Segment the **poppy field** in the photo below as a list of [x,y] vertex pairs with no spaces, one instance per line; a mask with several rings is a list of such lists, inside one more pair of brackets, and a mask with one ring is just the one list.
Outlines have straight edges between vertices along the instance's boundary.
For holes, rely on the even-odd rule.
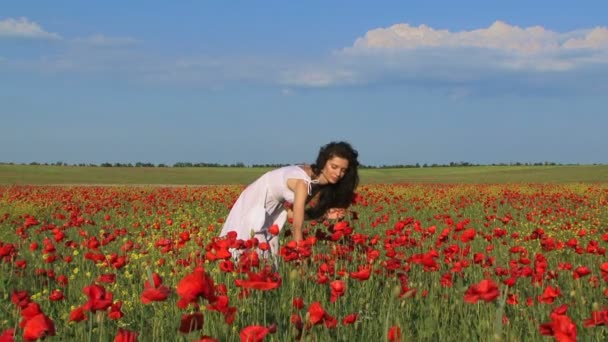
[[[608,258],[608,184],[575,183],[571,184],[390,184],[361,185],[344,221],[306,221],[304,242],[297,244],[290,240],[288,223],[280,233],[281,247],[276,268],[271,260],[258,256],[269,247],[264,241],[216,237],[229,210],[243,186],[152,187],[105,186],[0,186],[0,342],[48,340],[99,341],[369,341],[531,341],[608,341]],[[230,258],[232,248],[244,250],[237,262]]]

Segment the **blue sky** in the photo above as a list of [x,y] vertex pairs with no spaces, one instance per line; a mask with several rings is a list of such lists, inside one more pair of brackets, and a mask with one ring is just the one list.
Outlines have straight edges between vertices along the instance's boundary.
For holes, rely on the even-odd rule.
[[0,162],[65,162],[69,163],[144,162],[172,164],[179,161],[230,163],[312,163],[320,146],[332,140],[348,140],[359,150],[361,162],[369,165],[465,162],[485,164],[507,162],[608,163],[608,15],[608,3],[604,1],[290,1],[95,1],[4,1],[0,6]]

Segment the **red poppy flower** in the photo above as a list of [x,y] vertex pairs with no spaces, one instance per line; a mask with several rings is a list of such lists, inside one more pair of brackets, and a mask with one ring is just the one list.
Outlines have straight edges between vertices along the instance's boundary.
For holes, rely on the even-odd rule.
[[346,285],[344,281],[342,280],[335,280],[330,283],[330,290],[331,288],[330,297],[330,302],[335,302],[339,298],[344,295],[346,289]]
[[106,292],[105,287],[98,285],[94,284],[84,288],[83,291],[89,298],[88,302],[84,305],[84,309],[93,312],[95,312],[99,310],[103,311],[112,305],[113,299],[112,292]]
[[452,273],[446,273],[441,277],[440,282],[440,284],[444,287],[452,287],[453,285],[453,277]]
[[18,308],[23,309],[27,307],[27,306],[30,302],[30,298],[29,294],[27,290],[19,291],[17,291],[13,290],[11,294],[11,302],[17,306]]
[[35,341],[42,338],[55,335],[55,330],[54,323],[44,314],[40,313],[29,319],[25,323],[23,327],[23,335],[24,341]]
[[300,315],[296,313],[295,313],[291,315],[290,323],[291,322],[297,330],[302,330],[304,326],[302,319]]
[[292,302],[293,307],[298,310],[302,309],[304,306],[304,302],[302,298],[301,297],[297,297],[293,299]]
[[100,243],[96,236],[92,236],[87,242],[87,246],[88,248],[93,250],[97,250],[100,245]]
[[59,275],[56,279],[57,284],[61,286],[67,286],[69,282],[67,276],[63,275]]
[[553,308],[550,314],[550,318],[551,317],[558,315],[564,315],[566,314],[568,309],[568,305],[567,304],[563,304],[559,306],[554,308]]
[[483,300],[487,302],[495,300],[499,295],[499,291],[497,286],[492,279],[485,279],[480,282],[476,284],[471,285],[465,293],[464,298],[465,302],[470,303],[474,303],[480,300]]
[[506,301],[507,304],[512,305],[517,305],[519,302],[518,295],[516,294],[508,294]]
[[279,235],[280,231],[278,225],[274,224],[272,226],[268,228],[268,232],[273,235],[275,236]]
[[127,260],[125,256],[117,256],[111,258],[110,263],[114,269],[120,269],[122,268],[127,264]]
[[49,296],[49,299],[52,301],[56,301],[63,300],[65,297],[61,290],[53,290]]
[[371,274],[371,268],[367,267],[359,267],[359,270],[355,272],[352,272],[349,274],[351,278],[356,279],[362,281],[368,280]]
[[107,274],[102,274],[97,278],[97,282],[106,283],[112,284],[116,282],[116,274],[114,273],[105,273]]
[[324,317],[324,323],[325,327],[329,329],[334,328],[337,326],[338,322],[338,320],[332,316],[326,313]]
[[212,304],[207,306],[207,310],[217,311],[223,314],[226,324],[232,324],[234,320],[236,312],[236,307],[229,306],[229,298],[225,295],[216,296],[216,300]]
[[247,272],[254,268],[259,267],[260,263],[260,257],[257,251],[250,249],[252,250],[242,253],[238,260],[238,267],[239,272]]
[[319,302],[315,302],[311,303],[308,310],[309,322],[313,325],[315,325],[322,322],[325,315],[325,311]]
[[278,274],[278,273],[271,272],[267,268],[258,273],[248,272],[248,279],[235,279],[235,285],[238,287],[242,287],[247,289],[268,290],[272,290],[281,286],[282,280]]
[[228,291],[226,284],[219,284],[215,286],[215,290],[217,294],[222,295],[227,295]]
[[38,303],[33,302],[29,302],[21,311],[20,313],[22,318],[22,320],[19,325],[19,326],[23,328],[27,321],[42,313],[42,312]]
[[421,264],[424,268],[425,271],[436,271],[439,269],[439,265],[435,259],[439,257],[439,253],[434,249],[424,254],[416,254],[412,255],[409,259],[410,262],[415,263]]
[[294,240],[290,241],[284,246],[280,247],[280,255],[284,261],[288,262],[292,261],[299,260],[309,257],[312,253],[311,247],[313,241],[308,241],[313,239],[307,238],[307,240],[298,242],[297,244]]
[[352,313],[354,314],[350,314],[344,317],[342,321],[342,325],[347,326],[345,325],[349,325],[355,323],[358,317],[358,314],[356,313]]
[[539,328],[541,335],[549,336],[553,336],[557,342],[575,342],[577,339],[577,331],[576,326],[568,316],[564,315],[551,315],[551,321],[540,325]]
[[199,339],[192,342],[219,342],[219,340],[206,335],[204,336],[203,336]]
[[331,279],[327,275],[322,273],[318,273],[316,282],[319,284],[326,284]]
[[603,309],[605,310],[597,311],[592,311],[591,317],[585,320],[584,321],[584,327],[591,327],[603,325],[608,325],[608,309]]
[[124,315],[125,314],[121,311],[122,305],[122,301],[117,301],[110,306],[110,309],[108,313],[108,317],[113,320],[117,320],[123,317]]
[[0,342],[14,342],[15,333],[15,329],[14,328],[10,328],[6,330],[0,336]]
[[401,342],[401,329],[397,326],[393,326],[389,329],[387,337],[389,342]]
[[608,262],[605,262],[601,264],[600,268],[602,279],[606,282],[608,282]]
[[349,230],[349,222],[347,221],[339,221],[333,225],[333,231],[336,232],[348,232]]
[[229,260],[222,260],[224,261],[220,262],[220,270],[223,272],[229,273],[234,271],[235,269],[235,267],[233,261]]
[[337,241],[341,239],[344,235],[345,234],[341,231],[337,231],[333,233],[330,238],[332,242],[333,241]]
[[543,292],[541,296],[538,297],[538,301],[542,303],[548,304],[552,304],[555,300],[557,297],[561,295],[561,291],[557,288],[553,288],[552,286],[547,286]]
[[269,328],[262,326],[252,325],[242,329],[239,334],[241,342],[259,342],[263,341],[266,336],[269,332]]
[[258,248],[262,251],[268,251],[270,249],[270,245],[268,243],[264,242],[260,242],[258,246]]
[[148,304],[157,301],[162,301],[166,300],[169,295],[171,291],[168,287],[162,285],[162,278],[156,273],[152,273],[153,283],[151,285],[149,281],[145,281],[144,286],[144,290],[140,298],[143,304]]
[[578,266],[573,272],[573,277],[574,279],[578,279],[580,278],[588,275],[591,274],[591,270],[587,267],[583,266]]
[[192,273],[187,275],[178,283],[176,291],[180,299],[178,302],[178,307],[185,308],[190,304],[197,304],[198,298],[202,297],[211,302],[215,301],[215,291],[213,279],[206,273],[202,267],[197,267]]
[[461,235],[460,238],[461,242],[465,243],[469,242],[475,238],[476,234],[476,230],[472,228],[468,228],[470,229],[466,229]]
[[77,307],[76,309],[72,310],[69,317],[68,322],[74,321],[75,322],[79,322],[87,319],[87,317],[84,313],[84,311],[85,311],[83,307]]
[[179,237],[182,242],[186,242],[190,241],[190,233],[186,231],[180,233]]
[[139,334],[137,332],[131,331],[121,328],[119,328],[116,336],[115,337],[114,342],[136,342]]
[[178,330],[182,333],[186,334],[194,331],[202,329],[204,321],[204,315],[200,312],[196,312],[191,314],[186,314],[182,316],[179,329]]
[[232,255],[229,250],[228,246],[224,246],[226,247],[215,248],[211,249],[212,250],[207,251],[205,256],[206,258],[207,259],[211,261],[224,259],[225,260],[232,258]]

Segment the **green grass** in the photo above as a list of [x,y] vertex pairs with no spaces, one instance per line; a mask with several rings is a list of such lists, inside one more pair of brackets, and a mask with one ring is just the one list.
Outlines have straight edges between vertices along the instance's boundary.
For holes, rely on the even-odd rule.
[[447,167],[404,169],[369,169],[361,171],[361,178],[367,183],[400,183],[404,182],[419,183],[485,183],[489,184],[500,183],[545,183],[608,182],[608,165],[593,166],[588,164],[583,166],[486,166],[464,167]]
[[[59,184],[148,184],[181,185],[248,184],[270,169],[262,168],[158,168],[136,167],[93,167],[22,165],[0,165],[0,184],[34,184],[38,185]],[[382,183],[539,183],[608,182],[608,165],[593,166],[584,164],[583,166],[488,166],[384,169],[360,169],[361,184]]]

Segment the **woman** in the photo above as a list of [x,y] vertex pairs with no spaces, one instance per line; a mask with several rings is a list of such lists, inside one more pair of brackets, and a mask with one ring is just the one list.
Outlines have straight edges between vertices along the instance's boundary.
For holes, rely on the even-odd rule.
[[[275,169],[264,174],[245,189],[234,204],[223,226],[220,236],[224,236],[233,231],[237,233],[237,239],[247,240],[255,236],[260,242],[269,242],[271,255],[278,255],[278,238],[267,231],[272,226],[276,224],[280,232],[288,217],[292,217],[293,239],[297,242],[303,240],[302,232],[305,219],[317,219],[323,217],[330,219],[342,218],[345,210],[351,203],[359,181],[358,170],[358,153],[348,142],[332,142],[320,148],[315,164],[309,165],[293,165]],[[313,197],[317,197],[315,205],[305,209],[306,205]],[[286,209],[286,202],[293,204],[290,209]]]

